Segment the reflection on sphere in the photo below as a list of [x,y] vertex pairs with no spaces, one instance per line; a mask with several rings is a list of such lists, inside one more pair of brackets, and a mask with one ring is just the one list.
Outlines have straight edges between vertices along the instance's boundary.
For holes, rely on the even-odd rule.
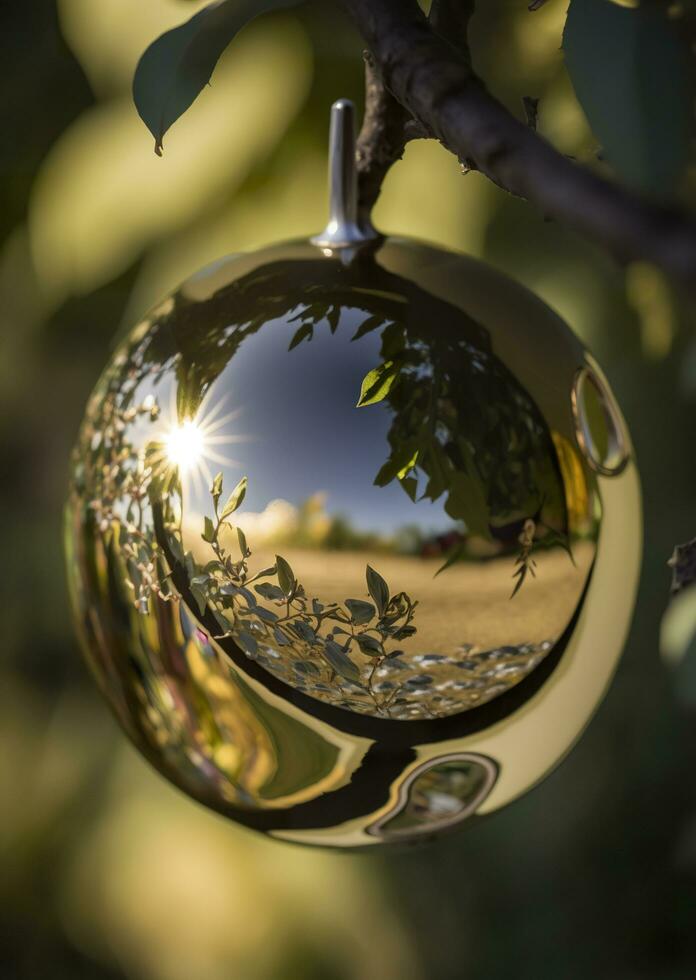
[[[113,359],[90,400],[77,447],[68,510],[68,542],[73,595],[91,665],[124,726],[150,757],[199,798],[255,806],[273,780],[283,782],[275,726],[264,718],[264,689],[276,714],[278,697],[312,714],[312,703],[397,724],[435,721],[479,709],[524,681],[550,656],[577,618],[595,561],[603,512],[596,468],[584,452],[571,397],[574,373],[585,363],[578,342],[564,338],[567,349],[516,369],[514,337],[501,340],[497,318],[492,326],[409,274],[410,249],[396,243],[347,264],[305,245],[219,265],[191,280],[138,327]],[[284,789],[332,777],[339,751],[316,737]],[[491,786],[490,764],[465,762],[413,785]],[[304,740],[302,724],[289,716],[284,737]],[[418,825],[427,792],[417,806],[404,826]],[[601,430],[592,449],[602,452]]]

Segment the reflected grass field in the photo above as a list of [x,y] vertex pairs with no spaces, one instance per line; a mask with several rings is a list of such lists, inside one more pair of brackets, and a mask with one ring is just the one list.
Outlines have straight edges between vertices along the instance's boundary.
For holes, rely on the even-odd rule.
[[[379,558],[380,573],[397,589],[405,587],[420,601],[417,616],[418,634],[401,642],[406,654],[411,656],[426,648],[431,653],[450,653],[463,645],[485,650],[498,646],[540,643],[561,634],[572,614],[577,600],[578,582],[584,582],[588,574],[595,546],[582,541],[573,546],[574,565],[568,561],[568,555],[559,549],[538,554],[537,579],[528,579],[523,589],[505,605],[506,616],[491,621],[490,607],[509,600],[512,589],[513,560],[508,557],[473,563],[461,562],[436,576],[443,560],[437,558],[418,559],[385,554]],[[362,598],[365,565],[371,556],[363,552],[338,552],[285,548],[284,553],[291,565],[301,571],[302,580],[309,594],[318,596],[323,602],[342,602],[347,595]],[[255,557],[261,566],[273,562],[274,554],[258,551]]]
[[[530,577],[522,590],[511,599],[511,573],[514,561],[508,556],[477,564],[460,562],[437,576],[442,560],[381,554],[379,569],[395,590],[406,584],[410,593],[419,599],[414,621],[418,632],[398,643],[401,652],[375,666],[368,656],[356,655],[362,688],[335,677],[306,675],[290,647],[261,650],[252,658],[274,674],[321,699],[360,713],[374,713],[376,703],[380,713],[392,718],[441,717],[484,704],[524,679],[548,654],[571,620],[583,583],[587,580],[596,547],[589,542],[578,542],[574,549],[574,565],[560,548],[539,554],[536,578]],[[344,601],[346,596],[364,599],[359,585],[372,555],[362,551],[326,551],[286,547],[285,553],[293,568],[299,570],[308,593],[327,603]],[[261,564],[274,562],[273,552],[262,552],[255,556]]]

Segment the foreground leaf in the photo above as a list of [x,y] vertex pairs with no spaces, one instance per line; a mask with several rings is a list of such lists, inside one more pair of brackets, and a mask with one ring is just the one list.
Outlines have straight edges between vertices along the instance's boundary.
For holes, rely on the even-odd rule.
[[249,21],[269,11],[297,5],[302,0],[218,0],[197,13],[190,20],[160,36],[143,54],[136,69],[133,84],[133,98],[138,112],[155,139],[155,152],[161,156],[164,135],[171,126],[191,105],[209,82],[219,58],[236,35]]
[[660,4],[644,4],[631,9],[606,0],[571,0],[563,38],[566,63],[575,91],[595,135],[601,143],[607,159],[627,182],[644,191],[670,193],[689,159],[693,94],[686,46]]

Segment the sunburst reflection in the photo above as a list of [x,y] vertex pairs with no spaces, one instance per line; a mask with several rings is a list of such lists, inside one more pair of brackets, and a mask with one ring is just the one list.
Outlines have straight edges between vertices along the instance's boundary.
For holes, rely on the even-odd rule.
[[226,393],[213,402],[210,391],[194,416],[180,421],[177,415],[175,390],[172,389],[168,410],[162,416],[162,426],[160,440],[163,447],[159,465],[169,469],[177,469],[182,482],[182,488],[187,489],[195,496],[202,496],[208,493],[214,478],[213,468],[240,466],[239,462],[225,452],[225,447],[250,440],[248,434],[227,432],[224,428],[236,420],[242,412],[240,407],[221,414],[227,399]]

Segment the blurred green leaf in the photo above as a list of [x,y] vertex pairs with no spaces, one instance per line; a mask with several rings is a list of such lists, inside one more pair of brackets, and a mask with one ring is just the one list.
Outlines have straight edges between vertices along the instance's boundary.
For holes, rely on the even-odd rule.
[[660,641],[662,656],[672,670],[672,677],[677,698],[690,706],[696,706],[696,585],[690,585],[673,599],[662,620]]
[[687,49],[661,5],[645,3],[630,9],[607,0],[571,0],[563,38],[566,64],[576,93],[593,131],[601,143],[608,160],[627,182],[644,191],[670,193],[688,162],[690,145],[693,90]]
[[133,98],[138,112],[155,139],[155,153],[162,155],[164,135],[171,126],[191,105],[209,82],[219,58],[236,35],[250,20],[269,11],[297,5],[302,0],[218,0],[194,15],[190,20],[163,34],[149,46],[138,63],[133,82]]

